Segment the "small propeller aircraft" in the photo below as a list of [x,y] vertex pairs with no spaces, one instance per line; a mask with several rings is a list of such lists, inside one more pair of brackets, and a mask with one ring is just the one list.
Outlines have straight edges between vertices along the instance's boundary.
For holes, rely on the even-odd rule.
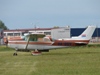
[[86,30],[80,35],[76,37],[67,38],[55,39],[52,38],[44,35],[43,33],[36,33],[38,32],[34,33],[28,33],[23,35],[25,36],[17,37],[12,37],[8,38],[8,47],[14,48],[16,51],[13,55],[17,55],[17,51],[29,51],[33,50],[32,54],[35,55],[40,55],[42,51],[43,52],[49,52],[50,49],[62,48],[67,47],[78,46],[87,45],[89,42],[96,28],[96,26],[88,26]]

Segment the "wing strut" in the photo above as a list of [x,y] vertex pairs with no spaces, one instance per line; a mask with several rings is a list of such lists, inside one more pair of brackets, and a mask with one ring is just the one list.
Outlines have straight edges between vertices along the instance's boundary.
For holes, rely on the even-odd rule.
[[30,37],[29,35],[27,42],[25,49],[26,51],[29,43]]

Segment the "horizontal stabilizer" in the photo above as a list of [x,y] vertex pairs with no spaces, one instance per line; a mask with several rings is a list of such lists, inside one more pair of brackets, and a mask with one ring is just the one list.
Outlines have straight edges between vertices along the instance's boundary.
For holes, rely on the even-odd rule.
[[74,42],[77,44],[87,44],[87,42]]

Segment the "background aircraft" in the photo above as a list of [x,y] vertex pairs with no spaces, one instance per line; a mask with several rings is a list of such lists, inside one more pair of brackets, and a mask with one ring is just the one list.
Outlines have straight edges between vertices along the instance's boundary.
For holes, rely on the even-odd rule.
[[25,36],[17,37],[12,37],[8,38],[8,47],[14,48],[16,51],[13,55],[17,55],[17,51],[29,51],[33,50],[32,54],[34,55],[38,55],[42,53],[40,52],[49,52],[50,49],[62,48],[67,47],[78,46],[87,45],[89,42],[96,28],[96,26],[88,26],[86,30],[80,35],[76,37],[66,38],[57,39],[53,39],[52,37],[45,36],[45,35],[41,33],[42,34],[35,32],[37,33],[28,33],[23,35]]

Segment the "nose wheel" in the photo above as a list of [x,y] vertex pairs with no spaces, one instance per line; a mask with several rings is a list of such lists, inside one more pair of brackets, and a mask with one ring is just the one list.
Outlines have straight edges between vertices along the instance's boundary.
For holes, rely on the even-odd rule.
[[16,52],[12,54],[14,55],[12,56],[17,56],[18,54],[17,55],[18,48],[17,47],[15,48]]

